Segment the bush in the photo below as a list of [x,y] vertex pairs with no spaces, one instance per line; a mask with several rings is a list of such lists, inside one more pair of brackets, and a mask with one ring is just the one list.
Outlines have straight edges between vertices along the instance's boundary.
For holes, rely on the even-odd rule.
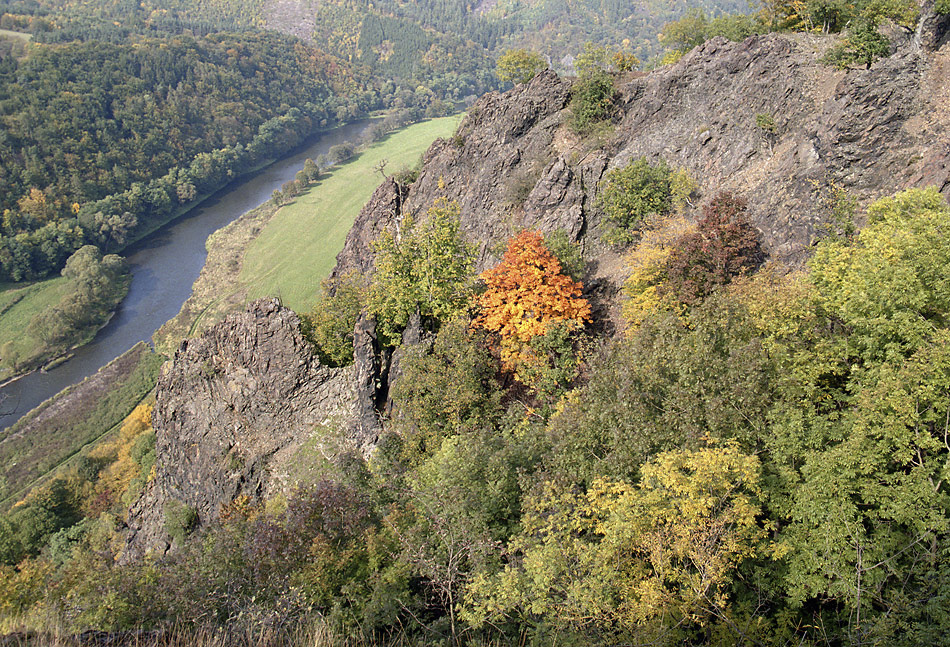
[[355,155],[356,147],[352,142],[344,142],[343,143],[332,146],[328,152],[329,161],[334,164],[339,164],[349,159]]
[[861,18],[850,31],[847,38],[842,44],[831,49],[822,60],[826,63],[842,69],[853,64],[864,64],[868,70],[874,61],[890,54],[890,45],[888,39],[879,32],[877,21]]
[[404,440],[403,455],[411,464],[439,450],[444,438],[483,426],[489,426],[499,415],[499,391],[495,380],[496,368],[492,356],[477,343],[469,329],[467,320],[459,317],[445,324],[436,337],[430,350],[419,344],[411,348],[402,362],[402,375],[392,388],[395,405],[394,417],[399,431]]
[[498,59],[495,72],[500,80],[514,84],[526,83],[540,72],[548,67],[547,62],[538,52],[524,49],[509,49]]
[[374,243],[376,269],[368,296],[368,309],[377,316],[377,331],[383,344],[393,348],[400,343],[402,331],[414,313],[421,315],[423,325],[433,330],[468,305],[472,284],[471,270],[474,264],[475,247],[466,242],[460,231],[460,206],[441,197],[427,212],[426,219],[416,225],[408,215],[403,222],[398,237],[385,230]]
[[164,526],[167,533],[174,539],[176,543],[181,544],[186,536],[194,529],[198,521],[198,517],[196,509],[177,500],[173,500],[165,504],[164,509],[165,522]]
[[634,229],[638,227],[646,216],[653,214],[662,216],[669,213],[673,205],[673,173],[663,160],[656,166],[649,164],[645,158],[641,158],[620,169],[615,169],[607,173],[600,184],[600,193],[597,199],[597,205],[604,211],[608,225],[605,240],[611,244],[628,244],[634,239]]
[[747,201],[728,193],[719,193],[704,210],[704,216],[697,224],[697,231],[682,237],[675,243],[666,265],[666,281],[659,288],[660,293],[672,296],[675,300],[688,306],[695,305],[720,286],[728,284],[735,277],[755,270],[764,260],[757,231],[749,222],[746,216]]
[[321,299],[309,314],[302,317],[301,329],[304,336],[314,344],[320,361],[326,366],[339,367],[349,365],[353,360],[354,329],[365,300],[365,287],[357,274],[353,273],[337,278],[330,278],[323,282]]
[[616,92],[612,78],[606,71],[599,69],[593,69],[587,74],[577,80],[572,88],[570,106],[571,114],[569,125],[575,132],[585,133],[591,130],[596,123],[607,118],[610,114]]

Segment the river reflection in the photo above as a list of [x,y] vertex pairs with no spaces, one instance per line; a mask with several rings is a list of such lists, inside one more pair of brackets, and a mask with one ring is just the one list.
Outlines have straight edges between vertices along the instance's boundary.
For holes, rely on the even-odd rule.
[[165,322],[176,315],[187,298],[207,256],[205,242],[209,235],[270,198],[273,191],[295,176],[306,160],[327,153],[330,147],[347,140],[356,141],[370,121],[360,121],[315,137],[291,155],[251,176],[233,183],[186,216],[137,243],[125,252],[133,275],[129,292],[108,325],[102,329],[91,343],[78,350],[70,360],[45,373],[36,372],[0,389],[0,429],[6,428],[27,412],[63,389],[83,379],[142,340],[149,341],[153,333]]

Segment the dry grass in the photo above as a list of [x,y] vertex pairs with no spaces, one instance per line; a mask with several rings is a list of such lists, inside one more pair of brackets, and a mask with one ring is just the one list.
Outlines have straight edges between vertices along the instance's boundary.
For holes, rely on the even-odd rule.
[[113,632],[89,631],[76,635],[63,635],[56,632],[41,633],[29,632],[16,632],[0,638],[0,647],[318,647],[358,647],[365,643],[348,641],[340,637],[323,622],[319,620],[289,631],[270,627],[259,627],[242,630],[227,630],[220,628],[198,628],[181,626],[166,630]]

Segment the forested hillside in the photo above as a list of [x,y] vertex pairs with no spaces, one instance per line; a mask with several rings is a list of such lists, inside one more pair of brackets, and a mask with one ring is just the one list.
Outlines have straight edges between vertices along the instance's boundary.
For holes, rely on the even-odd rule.
[[474,105],[453,137],[433,144],[419,169],[385,178],[355,223],[316,309],[297,315],[270,298],[255,302],[181,345],[149,398],[110,437],[27,495],[0,519],[0,615],[10,628],[60,623],[69,631],[153,629],[150,640],[199,643],[225,634],[234,644],[607,645],[942,645],[950,633],[950,499],[947,495],[950,289],[950,163],[946,138],[950,17],[925,4],[917,39],[893,31],[894,54],[843,68],[826,54],[841,43],[836,37],[768,35],[735,42],[715,37],[650,75],[591,66],[573,80],[546,71],[504,94],[490,93]]

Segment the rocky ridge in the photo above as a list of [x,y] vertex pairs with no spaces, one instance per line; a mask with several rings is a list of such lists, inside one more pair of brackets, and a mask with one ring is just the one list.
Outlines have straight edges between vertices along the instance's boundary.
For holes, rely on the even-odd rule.
[[[440,196],[459,202],[463,233],[479,245],[478,271],[496,263],[503,242],[520,228],[561,229],[584,244],[592,261],[586,285],[589,292],[614,295],[623,276],[622,260],[597,242],[602,218],[594,206],[598,183],[606,172],[641,157],[683,168],[700,184],[697,206],[724,189],[748,198],[752,217],[772,258],[794,267],[803,264],[826,219],[822,198],[834,186],[852,193],[863,204],[906,187],[935,185],[950,195],[950,60],[946,22],[924,12],[928,27],[905,37],[894,55],[866,69],[835,70],[818,62],[822,42],[810,36],[760,36],[738,43],[716,38],[693,50],[678,63],[647,75],[633,73],[620,81],[614,126],[607,132],[582,138],[566,127],[571,81],[546,72],[504,94],[492,93],[476,102],[452,139],[436,141],[425,155],[419,177],[408,187],[387,179],[362,210],[338,258],[335,274],[372,272],[371,241],[408,213],[418,220]],[[194,508],[200,522],[214,517],[221,507],[240,494],[263,495],[283,488],[282,472],[304,444],[341,431],[347,445],[356,450],[370,449],[381,427],[380,414],[386,410],[390,377],[399,375],[398,361],[377,347],[372,319],[357,323],[355,365],[345,370],[322,367],[300,338],[295,315],[265,300],[182,345],[159,383],[155,418],[160,468],[146,495],[130,512],[130,554],[169,546],[163,527],[162,507],[174,499]],[[772,135],[755,125],[759,114],[771,115],[777,127]]]
[[334,369],[323,366],[299,332],[299,318],[273,298],[255,301],[242,313],[230,315],[200,336],[182,343],[171,362],[166,364],[157,384],[153,423],[156,435],[157,470],[142,498],[129,511],[128,558],[150,550],[161,554],[171,546],[163,512],[172,504],[190,507],[199,524],[217,517],[223,507],[239,496],[264,497],[280,491],[300,452],[308,443],[316,443],[318,451],[336,440],[337,431],[344,431],[346,445],[359,447],[376,441],[363,435],[356,418],[356,369]]

